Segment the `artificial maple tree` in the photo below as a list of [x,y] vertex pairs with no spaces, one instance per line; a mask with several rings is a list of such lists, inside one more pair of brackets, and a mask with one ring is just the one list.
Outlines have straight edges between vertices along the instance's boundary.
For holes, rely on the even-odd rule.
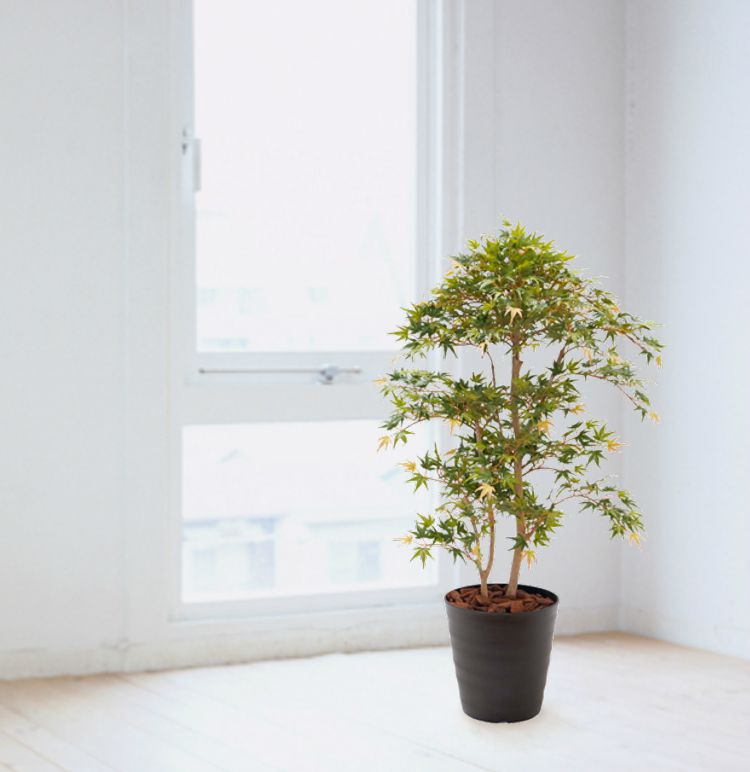
[[[394,333],[402,345],[402,355],[412,363],[438,352],[444,357],[475,348],[484,365],[465,377],[456,377],[440,368],[399,367],[379,381],[392,406],[380,447],[406,443],[415,425],[435,421],[447,421],[451,431],[450,447],[441,450],[437,444],[415,460],[404,464],[416,489],[437,485],[440,499],[433,512],[418,515],[414,529],[402,540],[413,546],[413,558],[426,562],[435,547],[445,548],[455,559],[473,563],[479,572],[481,597],[488,598],[488,578],[495,562],[498,519],[507,516],[515,521],[510,572],[505,595],[515,599],[522,560],[536,560],[535,548],[545,546],[563,520],[565,502],[577,502],[580,509],[592,510],[608,518],[611,535],[638,542],[644,523],[633,497],[610,478],[592,474],[607,455],[622,446],[602,420],[588,416],[579,391],[584,380],[605,381],[621,391],[642,418],[659,419],[652,410],[643,382],[626,352],[660,365],[662,345],[651,333],[655,325],[621,310],[612,295],[570,267],[571,256],[523,227],[505,222],[500,234],[469,242],[467,251],[453,258],[452,266],[428,299],[406,308],[406,323]],[[546,360],[544,366],[526,367],[525,358]]]

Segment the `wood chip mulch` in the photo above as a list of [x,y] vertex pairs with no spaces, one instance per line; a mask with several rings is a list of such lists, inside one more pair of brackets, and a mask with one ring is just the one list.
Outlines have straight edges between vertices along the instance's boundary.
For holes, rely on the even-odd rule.
[[469,608],[479,611],[494,613],[518,613],[532,611],[552,605],[554,600],[538,593],[528,593],[518,588],[515,600],[505,597],[505,585],[488,585],[489,599],[481,598],[479,587],[466,587],[451,591],[447,596],[448,601],[453,605],[460,608]]

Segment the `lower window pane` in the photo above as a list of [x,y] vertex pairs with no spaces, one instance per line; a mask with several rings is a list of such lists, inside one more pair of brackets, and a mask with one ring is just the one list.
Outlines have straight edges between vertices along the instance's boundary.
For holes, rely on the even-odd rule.
[[423,489],[416,495],[405,481],[408,475],[398,464],[425,450],[429,440],[428,430],[397,450],[376,452],[380,421],[350,421],[257,423],[237,425],[188,426],[183,431],[183,599],[188,602],[266,596],[292,595],[428,585],[436,583],[436,565],[430,562],[425,569],[410,560],[411,549],[393,540],[410,530],[416,512],[430,512],[430,496]]

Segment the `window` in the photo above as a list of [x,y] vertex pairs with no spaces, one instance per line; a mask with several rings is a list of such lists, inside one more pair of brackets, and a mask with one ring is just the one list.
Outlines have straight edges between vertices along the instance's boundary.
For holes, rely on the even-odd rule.
[[179,461],[175,487],[182,537],[179,603],[216,609],[216,604],[238,604],[248,611],[345,607],[436,598],[441,568],[410,563],[408,550],[394,540],[410,529],[415,513],[431,509],[429,495],[412,493],[398,464],[435,440],[427,430],[399,453],[376,453],[378,429],[387,408],[372,380],[390,368],[397,346],[389,333],[398,325],[403,307],[423,293],[429,279],[434,163],[431,84],[427,53],[432,33],[430,3],[413,0],[283,0],[273,3],[244,0],[194,0],[192,27],[192,91],[184,95],[183,151],[177,295],[174,419]]

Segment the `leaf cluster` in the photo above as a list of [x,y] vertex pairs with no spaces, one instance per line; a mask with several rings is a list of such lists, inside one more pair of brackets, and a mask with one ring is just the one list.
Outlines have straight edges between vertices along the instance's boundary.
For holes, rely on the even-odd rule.
[[[539,236],[506,222],[499,234],[468,242],[468,250],[454,258],[450,269],[428,299],[406,309],[406,322],[394,333],[410,366],[394,369],[380,383],[393,408],[383,426],[387,433],[384,444],[406,442],[416,424],[439,420],[447,423],[453,437],[451,449],[441,452],[437,446],[407,465],[415,488],[432,485],[438,488],[441,502],[430,515],[420,515],[407,540],[414,545],[414,557],[424,562],[435,546],[446,548],[454,558],[474,562],[482,574],[494,558],[494,529],[499,516],[514,517],[518,526],[510,547],[532,556],[534,547],[546,545],[563,518],[563,503],[572,501],[607,518],[612,536],[629,536],[636,540],[644,525],[632,496],[606,479],[592,479],[592,471],[622,446],[603,422],[587,415],[580,394],[581,383],[589,380],[609,383],[621,392],[641,418],[659,419],[651,408],[644,383],[627,353],[644,362],[661,364],[662,345],[653,335],[654,324],[622,311],[611,294],[570,267],[572,257]],[[478,350],[487,366],[461,379],[439,370],[421,369],[414,364],[434,352],[457,355],[464,347]],[[536,369],[525,366],[524,359],[531,350],[546,355],[547,365]],[[501,360],[514,362],[514,373],[502,383],[497,374]]]

